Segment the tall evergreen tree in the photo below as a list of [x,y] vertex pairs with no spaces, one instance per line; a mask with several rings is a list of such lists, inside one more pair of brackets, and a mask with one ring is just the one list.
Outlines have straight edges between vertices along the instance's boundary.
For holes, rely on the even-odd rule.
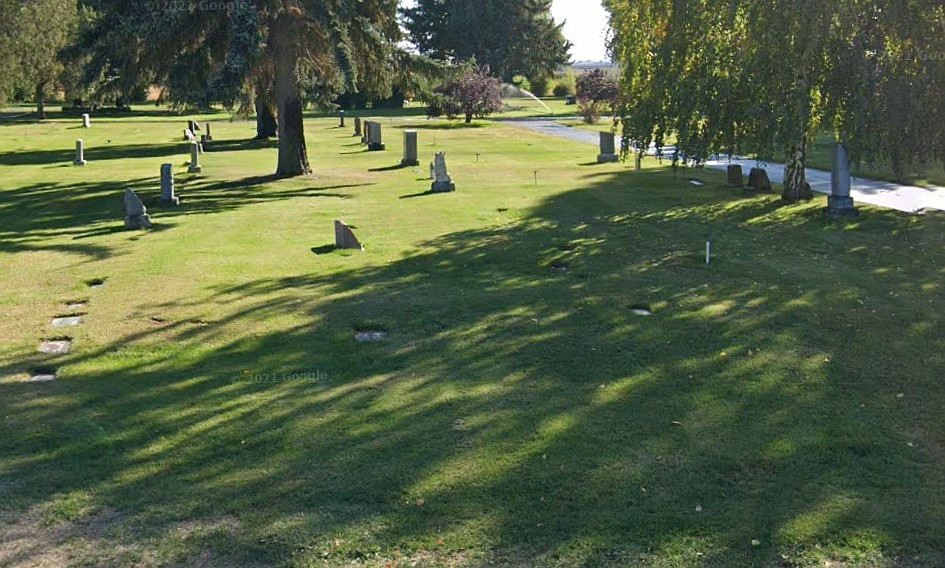
[[[302,120],[305,94],[344,89],[389,93],[392,73],[390,63],[401,33],[396,20],[397,0],[257,0],[253,2],[209,3],[211,10],[192,4],[180,10],[160,9],[160,4],[147,1],[94,0],[95,6],[103,14],[97,43],[105,65],[118,70],[115,76],[149,76],[153,81],[169,86],[172,98],[194,103],[221,101],[230,105],[247,92],[256,93],[258,110],[276,110],[279,136],[278,176],[292,176],[310,172]],[[123,36],[124,51],[117,49],[107,28],[115,25]]]
[[558,66],[568,62],[571,44],[563,37],[562,24],[555,23],[551,13],[551,0],[418,0],[414,7],[402,10],[405,26],[412,42],[422,54],[438,59],[461,61],[473,59],[507,81],[520,74],[532,78],[542,78],[550,76]]

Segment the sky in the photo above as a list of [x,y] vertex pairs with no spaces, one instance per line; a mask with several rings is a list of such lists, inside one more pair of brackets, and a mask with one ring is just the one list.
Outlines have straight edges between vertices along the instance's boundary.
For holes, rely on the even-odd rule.
[[[606,13],[600,0],[553,0],[552,11],[555,21],[559,23],[565,21],[563,31],[565,36],[573,45],[571,53],[573,61],[603,61],[608,60],[605,47],[605,41],[607,29],[607,18]],[[401,0],[400,5],[405,6],[410,6],[414,4],[413,0]]]
[[599,0],[553,0],[552,11],[555,21],[559,23],[564,19],[565,23],[563,30],[565,37],[573,43],[571,54],[574,61],[590,60],[595,61],[609,60],[605,47],[605,41],[607,30],[607,14]]

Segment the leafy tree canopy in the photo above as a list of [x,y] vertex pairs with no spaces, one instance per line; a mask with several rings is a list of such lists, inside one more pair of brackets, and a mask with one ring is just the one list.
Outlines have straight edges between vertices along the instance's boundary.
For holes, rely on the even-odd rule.
[[643,151],[651,142],[661,146],[666,134],[675,133],[681,150],[698,162],[715,153],[749,152],[786,156],[787,167],[784,197],[792,200],[810,195],[804,174],[807,144],[822,125],[832,126],[855,158],[889,158],[902,171],[903,163],[932,156],[945,159],[945,133],[934,126],[945,120],[945,99],[940,94],[945,86],[945,9],[938,0],[911,0],[903,3],[878,0],[826,3],[815,0],[634,0],[604,0],[613,29],[612,52],[623,65],[620,109],[625,150]]

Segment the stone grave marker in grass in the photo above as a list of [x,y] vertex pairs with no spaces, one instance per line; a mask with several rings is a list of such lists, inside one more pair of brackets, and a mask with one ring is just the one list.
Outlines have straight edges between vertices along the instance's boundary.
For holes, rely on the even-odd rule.
[[444,192],[450,192],[455,191],[455,184],[452,180],[447,170],[445,159],[445,155],[442,151],[435,154],[434,163],[434,181],[431,185],[431,191],[435,193]]
[[199,145],[196,141],[192,141],[190,147],[190,160],[188,169],[188,173],[202,173],[202,168],[199,162],[199,156],[200,150]]
[[403,130],[403,157],[401,161],[401,166],[419,166],[418,151],[418,134],[416,130]]
[[386,332],[380,331],[365,331],[361,332],[355,332],[355,338],[359,343],[372,342],[376,342],[386,340],[388,335]]
[[843,145],[838,143],[834,145],[832,156],[831,193],[828,197],[828,206],[825,211],[829,219],[844,219],[857,217],[859,213],[850,194],[851,186],[851,177],[846,149]]
[[29,373],[30,377],[29,382],[51,382],[56,380],[57,376],[57,369],[50,367],[39,367],[32,369]]
[[600,163],[615,162],[619,161],[619,157],[616,153],[614,135],[608,131],[607,132],[601,131],[599,134],[599,148],[600,152],[597,157],[597,162]]
[[39,353],[57,355],[70,353],[72,346],[72,341],[68,338],[61,338],[59,339],[54,339],[44,340],[38,348]]
[[650,306],[646,304],[636,304],[629,306],[630,311],[636,315],[643,316],[652,316],[653,314],[652,310]]
[[87,162],[84,157],[84,141],[81,139],[77,139],[75,143],[75,158],[73,164],[76,166],[85,166]]
[[334,220],[335,234],[335,247],[338,249],[364,250],[363,246],[356,237],[351,229],[351,227],[342,220]]
[[147,229],[152,227],[152,222],[143,203],[133,190],[129,188],[125,190],[124,200],[125,210],[125,229]]
[[772,190],[772,186],[766,170],[763,168],[755,167],[750,170],[746,190],[756,191],[771,192]]
[[53,328],[61,328],[77,326],[81,324],[83,320],[82,315],[70,315],[66,316],[59,316],[52,319],[51,324]]
[[368,151],[382,151],[386,149],[386,145],[383,143],[382,136],[382,127],[380,123],[373,121],[369,123],[368,134]]
[[741,188],[743,185],[743,174],[741,165],[735,164],[730,164],[727,168],[727,181],[726,185],[729,187]]
[[161,165],[161,189],[162,195],[160,201],[161,205],[166,205],[175,206],[179,204],[179,198],[175,195],[175,191],[173,173],[173,165],[169,163],[165,163]]

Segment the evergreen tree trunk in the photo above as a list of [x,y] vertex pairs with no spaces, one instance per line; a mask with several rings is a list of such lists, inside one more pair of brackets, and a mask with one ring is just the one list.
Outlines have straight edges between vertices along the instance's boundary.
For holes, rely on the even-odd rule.
[[257,86],[255,92],[255,108],[256,118],[257,140],[264,140],[277,136],[277,121],[273,109],[273,104],[269,95],[262,86]]
[[45,103],[45,91],[46,83],[41,83],[37,84],[35,94],[35,102],[36,100],[38,118],[41,120],[46,120]]
[[277,176],[284,177],[297,176],[313,172],[308,161],[303,125],[301,91],[298,75],[298,54],[297,36],[300,32],[292,14],[283,13],[280,17],[276,27],[271,36],[275,42],[275,91],[279,136]]

